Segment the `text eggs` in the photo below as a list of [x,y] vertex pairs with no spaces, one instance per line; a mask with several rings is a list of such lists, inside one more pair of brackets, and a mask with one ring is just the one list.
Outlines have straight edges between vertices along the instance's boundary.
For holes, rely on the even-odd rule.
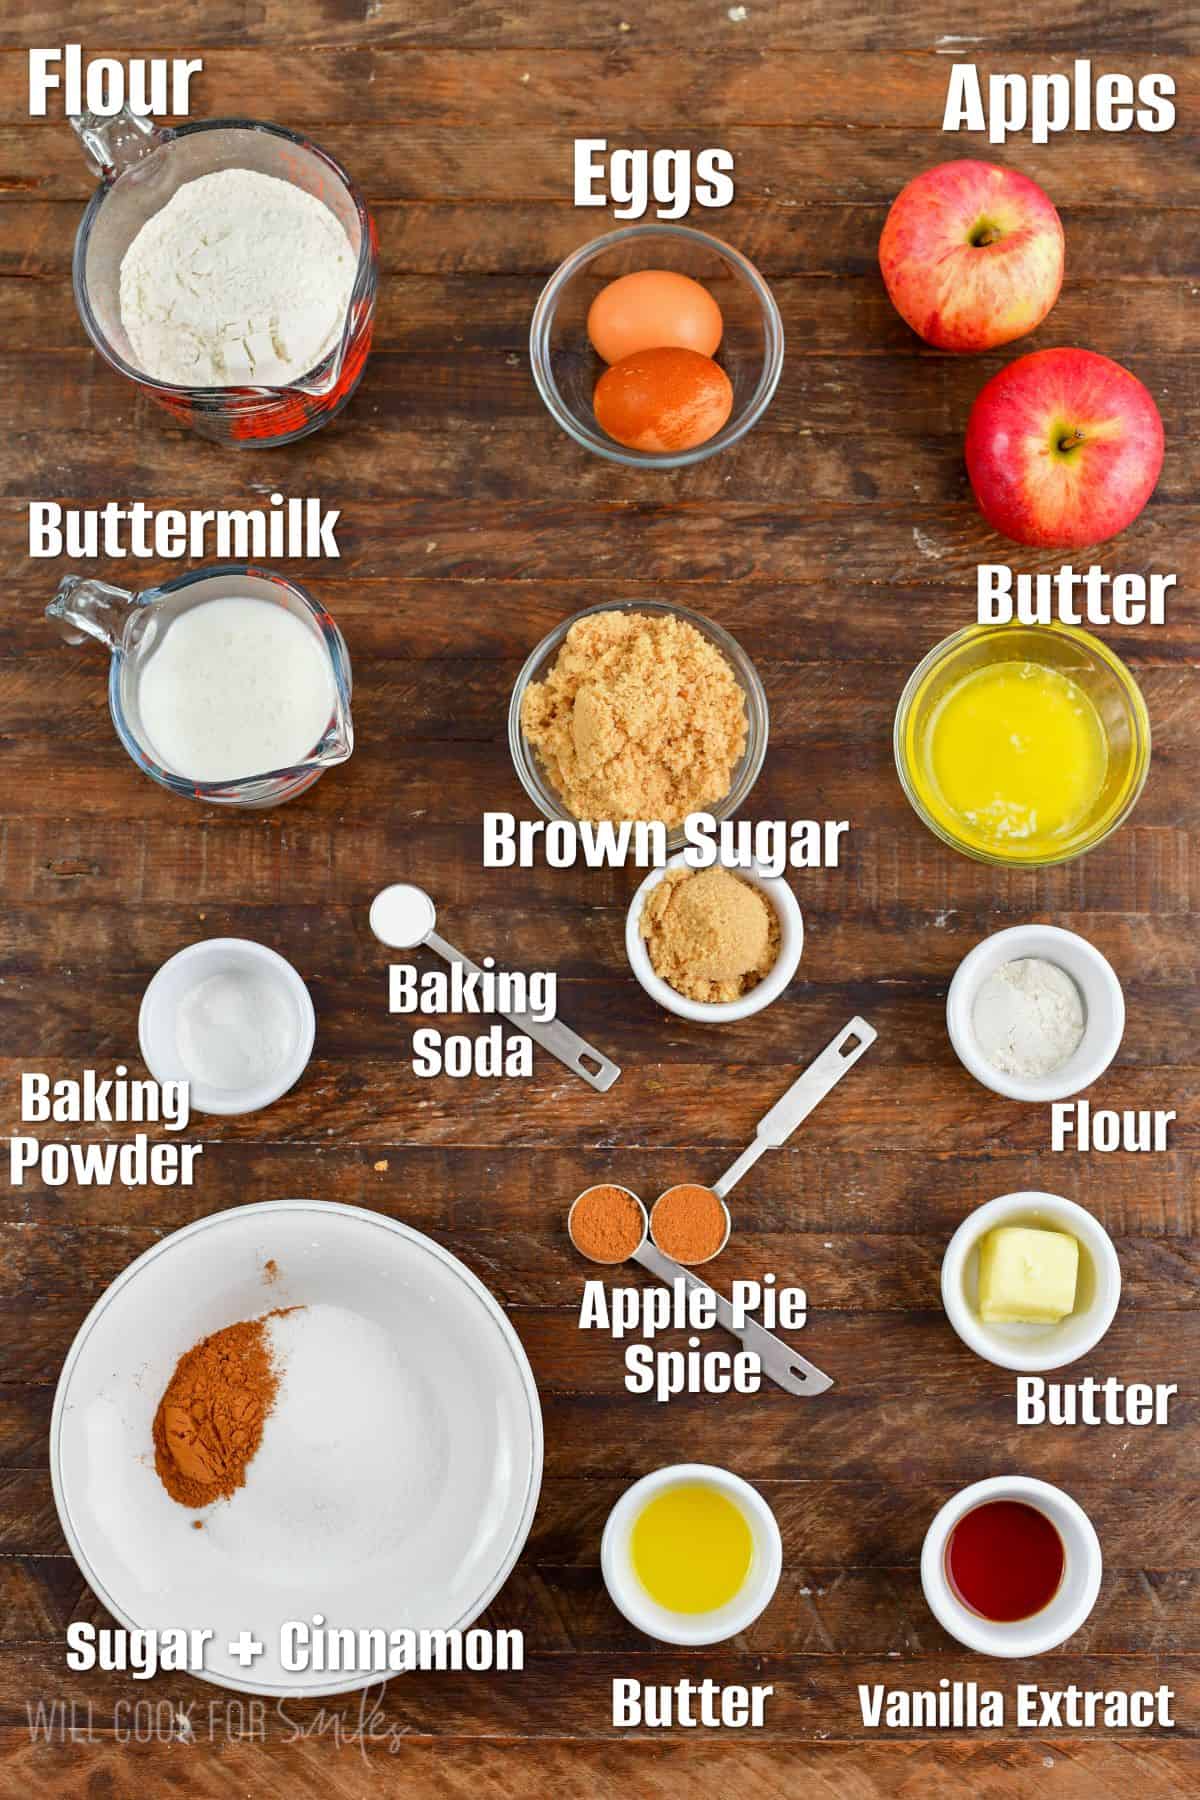
[[688,276],[667,270],[649,269],[630,273],[611,282],[592,300],[587,319],[587,335],[598,356],[613,365],[636,353],[657,348],[683,348],[707,357],[713,356],[722,339],[723,321],[719,305],[702,285]]
[[593,401],[596,418],[603,430],[625,447],[651,454],[670,454],[694,448],[717,434],[728,420],[733,404],[733,390],[726,372],[707,356],[687,348],[658,346],[632,354],[607,369],[596,384]]

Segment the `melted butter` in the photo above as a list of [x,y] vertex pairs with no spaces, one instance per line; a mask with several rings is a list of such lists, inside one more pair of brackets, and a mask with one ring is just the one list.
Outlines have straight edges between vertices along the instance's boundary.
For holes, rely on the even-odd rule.
[[1085,828],[1098,809],[1108,773],[1108,748],[1103,724],[1091,699],[1076,682],[1060,670],[1029,661],[1003,661],[976,668],[951,687],[930,714],[923,735],[918,782],[928,811],[956,836],[989,853],[1022,862],[1055,851]]
[[753,1561],[753,1537],[743,1511],[720,1490],[703,1482],[686,1482],[660,1491],[638,1514],[631,1532],[631,1554],[634,1570],[651,1599],[674,1613],[695,1614],[716,1610],[734,1598],[745,1582]]

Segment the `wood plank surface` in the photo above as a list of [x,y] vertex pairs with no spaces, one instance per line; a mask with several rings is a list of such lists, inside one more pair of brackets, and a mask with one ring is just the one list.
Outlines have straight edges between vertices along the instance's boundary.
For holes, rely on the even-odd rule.
[[[181,945],[208,934],[259,937],[297,964],[318,1009],[317,1051],[300,1087],[264,1115],[195,1122],[202,1150],[193,1187],[8,1186],[0,1220],[0,1796],[365,1797],[386,1780],[413,1796],[691,1796],[1147,1800],[1200,1791],[1198,1044],[1200,423],[1200,31],[1193,6],[1038,1],[957,12],[928,0],[888,13],[857,0],[482,3],[478,0],[148,0],[134,8],[24,0],[0,25],[0,745],[0,1119],[14,1131],[21,1071],[67,1076],[136,1059],[136,1009],[150,974]],[[75,1332],[106,1284],[167,1233],[229,1205],[298,1195],[372,1207],[431,1233],[490,1285],[526,1346],[543,1401],[547,1474],[529,1545],[486,1620],[526,1631],[529,1667],[519,1677],[410,1676],[349,1702],[258,1704],[183,1676],[69,1675],[62,1640],[71,1619],[105,1620],[68,1551],[52,1496],[45,1446],[56,1379]],[[1162,410],[1169,450],[1154,500],[1118,543],[1085,559],[1178,578],[1163,628],[1105,627],[1104,638],[1134,665],[1154,723],[1154,769],[1134,820],[1081,863],[1001,873],[954,856],[912,817],[891,768],[890,719],[912,664],[972,616],[977,564],[1014,558],[975,511],[961,457],[965,417],[980,386],[1017,352],[942,357],[906,331],[879,283],[877,237],[900,182],[951,155],[996,155],[1046,185],[1065,220],[1068,276],[1056,310],[1020,350],[1077,342],[1117,357],[1147,381]],[[70,293],[71,247],[92,182],[61,114],[28,120],[26,48],[70,41],[94,54],[203,54],[193,115],[267,117],[314,136],[354,172],[380,224],[381,280],[375,346],[360,392],[325,432],[283,450],[232,455],[187,434],[99,362]],[[772,741],[750,816],[849,819],[839,867],[792,874],[807,930],[799,977],[769,1013],[720,1030],[695,1028],[656,1009],[629,974],[622,937],[637,871],[482,868],[482,808],[526,812],[504,726],[515,674],[539,637],[583,605],[637,596],[672,599],[721,621],[757,663],[769,696]],[[154,559],[31,560],[28,504],[249,507],[278,488],[340,510],[338,562],[280,564],[327,603],[352,645],[357,746],[353,760],[285,810],[235,817],[188,805],[138,777],[111,732],[101,655],[62,646],[41,611],[71,567],[142,589],[180,570]],[[555,264],[613,221],[570,203],[575,136],[735,152],[737,200],[706,222],[753,258],[773,287],[788,333],[784,377],[768,415],[738,446],[696,468],[660,477],[585,457],[555,431],[529,374],[528,318]],[[801,1414],[783,1393],[652,1405],[624,1393],[620,1346],[576,1325],[584,1272],[564,1235],[565,1207],[584,1184],[615,1178],[651,1198],[676,1179],[715,1177],[798,1067],[855,1011],[872,1018],[880,1040],[846,1084],[739,1188],[721,1282],[772,1270],[810,1295],[803,1346],[838,1385]],[[941,1314],[937,1276],[946,1240],[973,1205],[1023,1187],[1075,1196],[1109,1227],[1123,1266],[1122,1308],[1102,1346],[1071,1373],[1181,1384],[1167,1427],[1019,1428],[1012,1376],[971,1356]],[[1165,1155],[1054,1153],[1046,1110],[990,1097],[959,1066],[944,1031],[945,987],[981,935],[1034,917],[1077,929],[1113,960],[1126,990],[1128,1030],[1096,1104],[1177,1109]],[[687,1654],[639,1637],[606,1600],[597,1553],[608,1508],[647,1469],[682,1459],[728,1463],[759,1485],[781,1521],[785,1576],[764,1618],[732,1644]],[[1064,1485],[1091,1514],[1106,1552],[1102,1597],[1084,1629],[1048,1657],[1011,1666],[970,1655],[939,1629],[920,1594],[919,1549],[932,1513],[964,1483],[1013,1468]],[[540,1054],[528,1084],[418,1081],[408,1063],[409,1021],[386,1015],[386,960],[365,918],[378,886],[415,877],[437,896],[441,928],[466,948],[559,971],[561,1014],[624,1065],[619,1085],[600,1098]],[[1078,56],[1102,69],[1173,74],[1180,117],[1171,134],[1065,134],[1044,147],[939,131],[951,62],[993,73],[1068,70]],[[858,1683],[934,1688],[942,1677],[997,1686],[1172,1687],[1173,1730],[873,1732],[861,1722]],[[614,1676],[774,1683],[763,1731],[614,1733],[608,1706]],[[1018,567],[1053,571],[1063,554],[1028,552]],[[132,1134],[62,1126],[70,1141]]]

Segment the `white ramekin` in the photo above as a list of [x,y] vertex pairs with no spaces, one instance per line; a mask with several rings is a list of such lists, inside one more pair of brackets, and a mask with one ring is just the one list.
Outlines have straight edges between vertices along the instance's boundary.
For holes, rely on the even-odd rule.
[[[921,1555],[921,1581],[927,1603],[937,1620],[949,1634],[971,1649],[996,1657],[1020,1658],[1038,1655],[1064,1642],[1082,1626],[1092,1611],[1100,1588],[1103,1568],[1101,1546],[1091,1521],[1072,1497],[1050,1484],[1023,1475],[988,1478],[963,1489],[940,1509],[927,1531]],[[1056,1596],[1040,1612],[1022,1621],[990,1622],[966,1606],[951,1588],[945,1567],[946,1547],[952,1529],[964,1515],[982,1504],[999,1500],[1023,1501],[1045,1514],[1058,1530],[1066,1554],[1063,1578]]]
[[[982,1085],[1008,1098],[1029,1102],[1051,1102],[1078,1093],[1095,1082],[1111,1063],[1121,1043],[1126,1017],[1121,985],[1110,964],[1091,944],[1074,932],[1048,925],[1033,924],[1008,928],[986,938],[966,955],[953,977],[947,996],[947,1027],[953,1047],[961,1062]],[[976,1040],[972,1017],[976,998],[982,984],[1005,963],[1034,957],[1057,965],[1077,984],[1085,1007],[1085,1033],[1076,1051],[1059,1069],[1041,1077],[1025,1078],[1001,1073],[986,1060]]]
[[[764,1611],[776,1591],[782,1568],[782,1545],[778,1526],[770,1507],[757,1490],[740,1477],[715,1465],[681,1464],[662,1468],[638,1480],[622,1495],[608,1516],[601,1543],[601,1570],[611,1600],[628,1621],[650,1637],[676,1645],[697,1646],[723,1642],[747,1628]],[[728,1496],[742,1511],[753,1535],[753,1555],[750,1572],[741,1590],[723,1607],[706,1613],[680,1614],[659,1606],[646,1591],[633,1568],[630,1545],[633,1524],[646,1503],[665,1488],[694,1482],[708,1484]]]
[[[237,938],[212,938],[189,945],[162,965],[145,990],[139,1014],[139,1038],[142,1057],[155,1080],[188,1082],[190,1108],[207,1114],[230,1116],[254,1112],[275,1102],[299,1080],[311,1056],[315,1038],[315,1014],[309,991],[297,971],[279,953],[254,941]],[[176,1015],[183,996],[201,981],[236,968],[263,975],[286,994],[295,1024],[290,1054],[271,1077],[262,1083],[233,1091],[209,1086],[192,1078],[180,1056],[176,1040]]]
[[[1082,1358],[1104,1337],[1116,1312],[1121,1289],[1121,1275],[1116,1251],[1106,1229],[1088,1212],[1073,1201],[1040,1191],[1023,1191],[1000,1196],[975,1209],[956,1230],[945,1252],[940,1275],[943,1306],[958,1337],[982,1358],[1002,1368],[1029,1373],[1055,1369]],[[995,1227],[1021,1225],[1067,1232],[1078,1240],[1080,1253],[1075,1312],[1057,1324],[984,1323],[977,1312],[979,1247],[984,1235]]]
[[662,880],[669,869],[686,864],[683,851],[671,858],[663,868],[652,870],[637,888],[626,915],[626,950],[632,970],[646,993],[662,1007],[688,1020],[712,1025],[751,1017],[773,1003],[792,980],[801,957],[804,935],[802,914],[792,890],[784,879],[766,874],[758,863],[729,870],[760,890],[779,919],[781,937],[778,956],[769,974],[738,1000],[716,1003],[698,1002],[685,997],[655,973],[640,930],[641,912],[650,891]]

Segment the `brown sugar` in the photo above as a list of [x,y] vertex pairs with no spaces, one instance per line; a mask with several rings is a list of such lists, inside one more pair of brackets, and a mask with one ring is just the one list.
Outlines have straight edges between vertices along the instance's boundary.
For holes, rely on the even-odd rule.
[[719,866],[697,872],[681,865],[670,869],[648,892],[641,911],[640,930],[655,974],[686,998],[711,1005],[740,999],[768,975],[778,958],[782,931],[774,908],[758,888],[735,873]]
[[677,826],[692,812],[710,809],[726,796],[748,735],[743,692],[729,662],[693,624],[670,615],[611,611],[587,615],[570,626],[549,676],[527,688],[522,707],[521,728],[542,759],[547,777],[577,820],[647,820]]

